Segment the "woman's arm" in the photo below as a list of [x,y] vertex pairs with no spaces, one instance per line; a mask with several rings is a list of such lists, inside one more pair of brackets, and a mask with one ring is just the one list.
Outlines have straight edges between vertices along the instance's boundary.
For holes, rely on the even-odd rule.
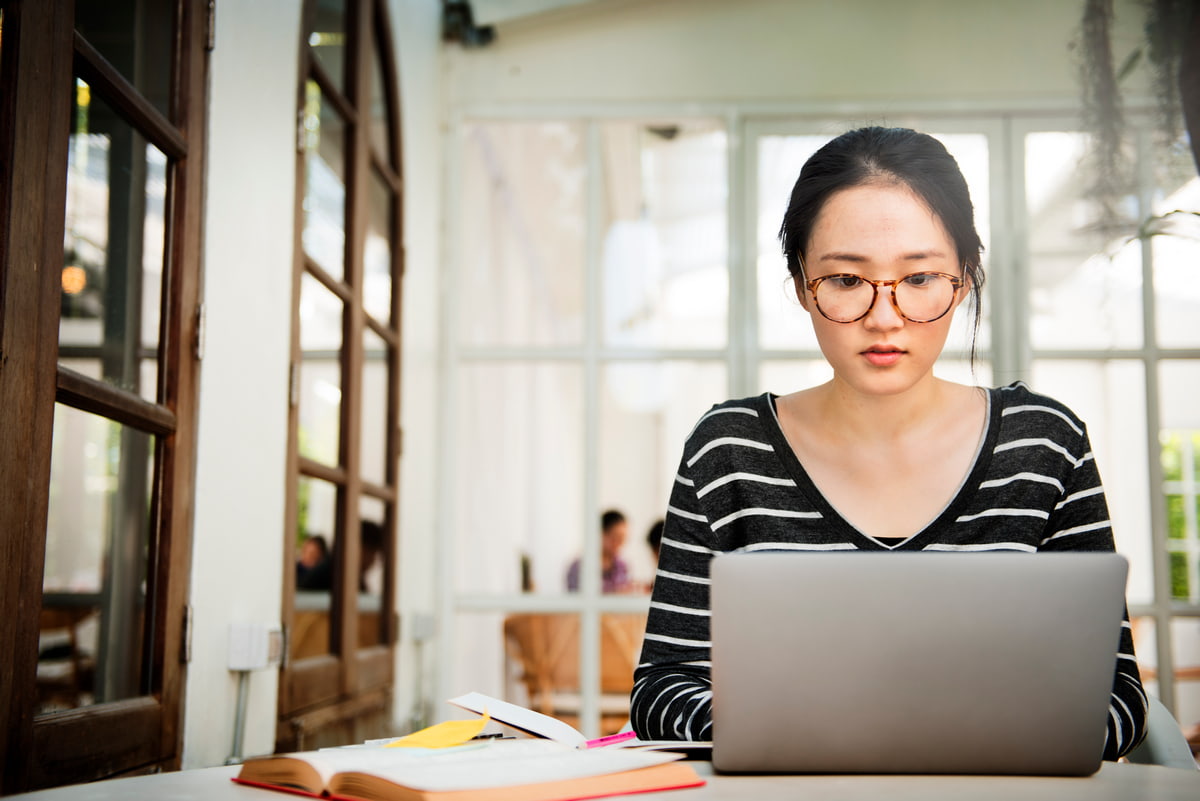
[[[1115,550],[1109,513],[1100,477],[1085,429],[1079,437],[1077,462],[1064,484],[1065,488],[1058,503],[1050,513],[1045,536],[1038,550]],[[1141,682],[1135,655],[1130,624],[1126,613],[1120,636],[1108,721],[1104,759],[1114,761],[1127,753],[1144,738],[1146,729],[1147,699]]]
[[635,673],[635,684],[631,700],[631,724],[641,739],[711,740],[711,691],[709,565],[713,554],[711,530],[698,502],[693,481],[687,475],[686,464],[681,464],[669,503],[641,658]]

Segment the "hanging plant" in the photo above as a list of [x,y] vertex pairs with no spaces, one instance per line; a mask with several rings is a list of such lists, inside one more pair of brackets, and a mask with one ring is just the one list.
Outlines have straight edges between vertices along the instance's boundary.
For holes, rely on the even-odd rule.
[[1200,2],[1196,0],[1141,0],[1145,10],[1144,41],[1117,65],[1112,45],[1113,0],[1085,0],[1080,35],[1083,124],[1093,138],[1086,163],[1089,195],[1096,205],[1095,229],[1109,237],[1145,229],[1146,222],[1136,225],[1126,210],[1132,206],[1126,202],[1133,192],[1132,161],[1124,143],[1126,131],[1120,84],[1142,62],[1151,73],[1158,115],[1159,146],[1170,149],[1181,147],[1183,130],[1187,130],[1193,164],[1200,173]]
[[[1118,74],[1114,60],[1111,38],[1114,0],[1086,0],[1081,29],[1083,104],[1083,125],[1092,137],[1086,163],[1088,181],[1087,194],[1096,204],[1095,228],[1108,238],[1130,228],[1131,221],[1121,211],[1124,199],[1132,192],[1133,184],[1130,162],[1123,148],[1125,124]],[[1121,70],[1122,76],[1132,70],[1135,60],[1127,59]]]

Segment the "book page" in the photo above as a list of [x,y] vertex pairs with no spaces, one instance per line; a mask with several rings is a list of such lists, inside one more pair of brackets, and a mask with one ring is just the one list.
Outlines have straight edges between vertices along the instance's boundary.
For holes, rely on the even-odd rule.
[[238,775],[239,779],[274,785],[282,785],[300,789],[319,795],[326,787],[336,769],[330,762],[314,754],[298,753],[248,759],[243,763]]
[[[401,786],[427,791],[473,790],[557,781],[609,774],[667,763],[679,759],[681,755],[672,753],[619,749],[581,750],[545,739],[490,741],[474,747],[417,752],[407,758],[395,759],[399,749],[383,751],[350,750],[338,755],[336,766],[340,774],[353,772],[373,775]],[[339,785],[336,776],[330,783],[335,793]]]
[[587,741],[585,736],[573,727],[553,717],[476,692],[471,692],[449,700],[448,703],[481,715],[486,711],[494,720],[532,734],[574,747],[582,746]]

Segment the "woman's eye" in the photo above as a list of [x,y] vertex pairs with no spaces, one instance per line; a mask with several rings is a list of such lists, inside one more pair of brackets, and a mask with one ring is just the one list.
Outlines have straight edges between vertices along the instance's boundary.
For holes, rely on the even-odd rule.
[[904,278],[904,283],[915,288],[923,288],[928,286],[936,280],[936,276],[928,274],[914,274]]
[[836,289],[853,289],[857,287],[862,283],[862,279],[857,276],[849,275],[837,275],[831,277],[830,282]]

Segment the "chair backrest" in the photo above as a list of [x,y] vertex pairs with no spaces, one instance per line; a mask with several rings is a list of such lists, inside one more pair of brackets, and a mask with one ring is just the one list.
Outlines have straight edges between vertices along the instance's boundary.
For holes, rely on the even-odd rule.
[[1147,733],[1144,741],[1126,756],[1130,762],[1196,770],[1197,764],[1188,742],[1175,718],[1156,696],[1148,695]]
[[[507,616],[504,623],[505,646],[510,661],[517,666],[533,707],[546,714],[555,714],[554,694],[579,693],[579,615],[570,613],[522,613]],[[609,613],[600,616],[601,641],[601,693],[627,696],[633,685],[633,670],[637,662],[646,620],[645,613]]]

